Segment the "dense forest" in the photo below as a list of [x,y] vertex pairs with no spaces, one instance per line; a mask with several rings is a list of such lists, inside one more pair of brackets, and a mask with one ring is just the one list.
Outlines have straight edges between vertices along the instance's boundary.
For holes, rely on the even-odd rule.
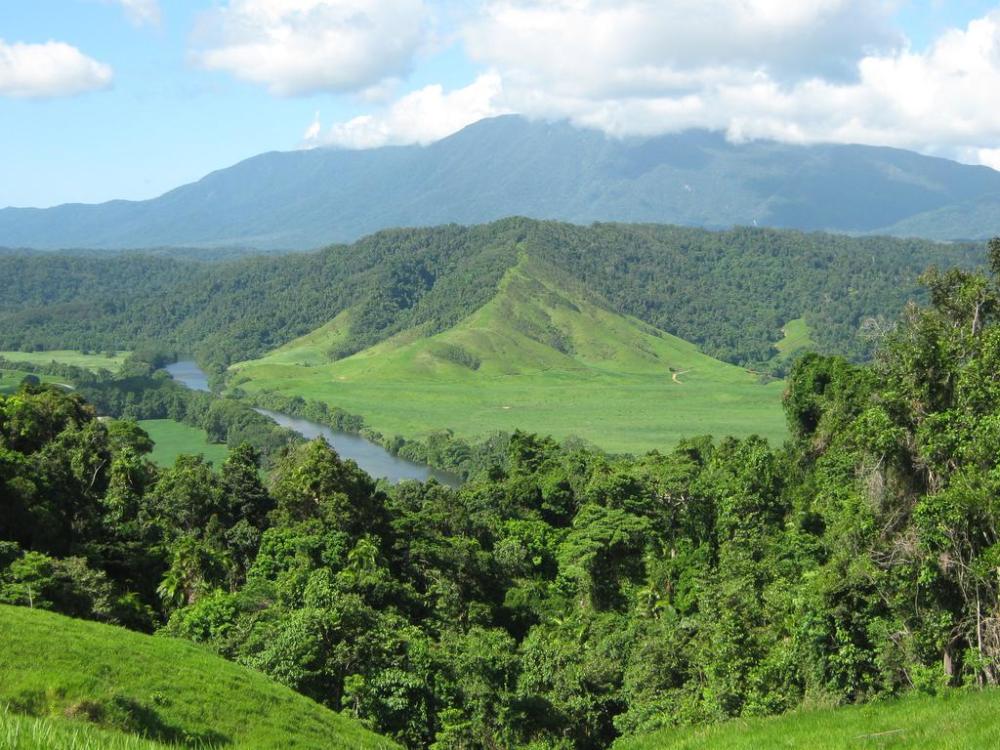
[[786,322],[805,317],[818,350],[859,361],[870,357],[872,342],[920,290],[916,278],[930,264],[973,267],[980,252],[973,246],[744,228],[720,233],[666,226],[602,224],[585,227],[512,218],[484,226],[385,231],[348,246],[335,246],[320,252],[203,263],[181,256],[126,253],[104,258],[85,254],[0,254],[0,349],[36,350],[61,348],[130,350],[147,345],[168,346],[197,355],[203,364],[217,368],[259,355],[323,325],[345,310],[350,310],[350,334],[329,356],[341,358],[411,327],[433,334],[457,323],[493,297],[501,277],[526,252],[580,280],[602,304],[695,343],[709,354],[736,364],[762,366],[772,358]]
[[511,436],[505,450],[457,491],[433,482],[380,486],[321,441],[287,445],[265,478],[253,447],[238,447],[218,471],[190,456],[161,471],[145,459],[150,442],[131,421],[100,421],[82,395],[29,383],[0,406],[0,600],[187,638],[260,671],[415,748],[550,748],[559,750],[605,748],[618,736],[668,726],[778,713],[800,706],[854,703],[907,691],[1000,683],[1000,463],[1000,241],[992,242],[987,273],[956,269],[926,272],[927,305],[907,305],[869,365],[812,353],[798,360],[790,373],[785,407],[793,439],[779,447],[758,439],[691,439],[667,451],[619,457],[521,432]]

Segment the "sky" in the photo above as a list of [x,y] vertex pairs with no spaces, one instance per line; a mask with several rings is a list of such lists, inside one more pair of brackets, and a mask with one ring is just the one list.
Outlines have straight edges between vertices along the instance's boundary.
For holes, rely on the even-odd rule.
[[1000,169],[1000,3],[971,0],[104,0],[0,0],[0,206],[49,206],[62,203],[149,198],[261,152],[316,147],[360,148],[433,142],[485,117],[513,113],[539,119],[564,119],[617,137],[649,136],[699,127],[721,130],[734,142],[763,138],[795,142],[845,142],[896,146]]

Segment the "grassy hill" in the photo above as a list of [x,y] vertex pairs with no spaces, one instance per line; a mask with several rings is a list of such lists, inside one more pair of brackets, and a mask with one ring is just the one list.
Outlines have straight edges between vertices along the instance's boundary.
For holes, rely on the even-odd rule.
[[22,736],[24,744],[3,747],[59,747],[58,742],[42,743],[30,738],[49,735],[65,744],[67,734],[83,730],[83,745],[63,744],[67,747],[140,748],[147,746],[120,739],[105,745],[106,734],[89,731],[91,727],[169,744],[257,748],[355,748],[375,750],[396,748],[394,744],[363,729],[359,724],[326,709],[262,675],[225,660],[187,642],[151,636],[35,610],[0,606],[0,702],[13,714],[27,714],[47,721],[40,724],[4,715],[0,724],[0,744],[5,736]]
[[456,325],[430,336],[424,327],[411,328],[348,357],[330,362],[330,355],[346,336],[352,312],[348,310],[321,328],[278,349],[263,358],[235,365],[231,384],[248,391],[273,391],[324,401],[364,416],[369,424],[384,433],[416,437],[447,426],[463,437],[482,436],[494,430],[526,429],[562,437],[575,434],[610,450],[638,451],[672,444],[682,437],[698,434],[761,434],[779,441],[786,433],[780,404],[781,382],[762,383],[757,375],[707,356],[691,344],[629,316],[612,312],[604,301],[563,272],[546,263],[524,256],[505,274],[493,299]]
[[937,696],[910,697],[896,701],[820,711],[800,712],[773,718],[729,722],[709,727],[668,730],[643,736],[618,740],[613,750],[762,750],[766,748],[782,748],[808,750],[860,750],[864,749],[935,750],[967,750],[997,746],[997,712],[1000,707],[1000,690],[979,692],[952,692]]

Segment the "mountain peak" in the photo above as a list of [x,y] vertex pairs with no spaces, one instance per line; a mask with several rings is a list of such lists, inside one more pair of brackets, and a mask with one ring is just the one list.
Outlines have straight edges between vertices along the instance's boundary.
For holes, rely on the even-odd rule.
[[148,201],[63,206],[43,210],[7,209],[0,211],[0,246],[122,248],[180,245],[205,247],[239,245],[271,249],[303,249],[356,239],[384,228],[458,223],[476,224],[512,215],[585,223],[596,221],[669,223],[716,228],[750,224],[856,233],[893,231],[936,239],[988,237],[1000,232],[1000,172],[898,150],[863,146],[791,145],[768,141],[732,143],[721,132],[694,130],[654,137],[617,139],[561,121],[530,120],[514,114],[479,121],[428,147],[390,147],[359,151],[329,149],[263,154]]

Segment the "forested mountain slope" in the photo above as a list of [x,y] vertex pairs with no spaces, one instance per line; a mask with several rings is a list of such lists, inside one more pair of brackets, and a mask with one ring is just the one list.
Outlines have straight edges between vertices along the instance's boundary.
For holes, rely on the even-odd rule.
[[[853,145],[793,145],[764,141],[732,144],[719,133],[696,131],[650,138],[615,139],[563,123],[543,123],[512,116],[484,120],[429,146],[388,147],[362,151],[319,149],[259,155],[147,202],[114,201],[99,205],[66,205],[48,209],[8,208],[0,211],[0,245],[45,248],[98,248],[245,245],[263,248],[306,249],[355,239],[383,228],[447,223],[482,223],[513,215],[578,222],[607,221],[674,223],[710,227],[757,225],[851,232],[895,231],[933,238],[981,238],[1000,231],[1000,172],[899,150]],[[931,222],[937,211],[952,217],[948,222]]]
[[113,258],[31,254],[0,256],[0,350],[81,348],[122,350],[150,343],[199,353],[201,360],[224,365],[260,356],[318,328],[350,309],[350,322],[331,359],[352,354],[406,330],[422,327],[426,334],[441,333],[493,299],[501,279],[523,253],[550,264],[605,300],[610,310],[633,317],[693,343],[709,355],[734,363],[761,364],[772,358],[784,324],[804,317],[820,350],[865,358],[871,347],[862,330],[874,320],[876,329],[897,314],[907,300],[920,294],[915,278],[930,264],[971,266],[980,250],[973,246],[756,229],[717,232],[668,226],[600,224],[589,227],[508,218],[490,225],[383,231],[350,246],[334,246],[320,252],[203,264],[177,259],[128,254]]

